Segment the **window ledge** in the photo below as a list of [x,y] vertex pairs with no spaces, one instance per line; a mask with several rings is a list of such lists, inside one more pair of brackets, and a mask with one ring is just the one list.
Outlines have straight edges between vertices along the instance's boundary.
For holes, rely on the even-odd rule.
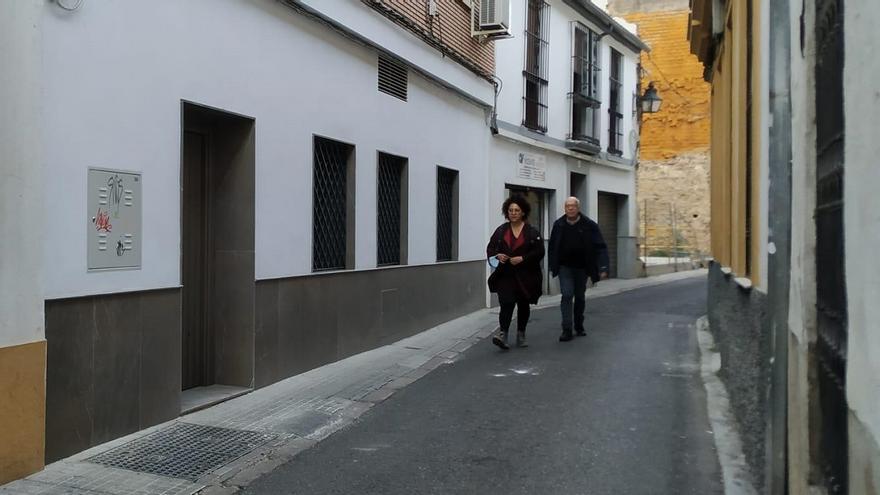
[[566,140],[565,144],[566,148],[573,150],[582,152],[594,155],[599,153],[600,147],[597,145],[585,140]]
[[751,291],[753,287],[752,281],[748,278],[744,277],[735,277],[734,282],[744,291]]

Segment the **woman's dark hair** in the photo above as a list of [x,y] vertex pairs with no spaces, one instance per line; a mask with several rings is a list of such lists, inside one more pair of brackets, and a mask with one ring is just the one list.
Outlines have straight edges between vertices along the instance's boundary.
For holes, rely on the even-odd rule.
[[527,200],[523,196],[517,195],[513,195],[505,200],[502,206],[502,213],[505,219],[509,220],[508,215],[508,210],[511,204],[517,204],[522,211],[522,216],[523,220],[527,219],[531,211],[531,207]]

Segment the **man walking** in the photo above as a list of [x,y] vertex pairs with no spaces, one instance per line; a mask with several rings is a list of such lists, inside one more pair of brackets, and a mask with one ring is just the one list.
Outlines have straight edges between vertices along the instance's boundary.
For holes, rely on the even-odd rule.
[[585,298],[586,283],[588,278],[595,283],[608,277],[608,257],[607,248],[597,223],[580,213],[580,201],[575,197],[568,197],[564,204],[564,215],[554,222],[549,242],[549,269],[554,277],[558,276],[562,295],[560,306],[562,314],[562,333],[558,340],[563,342],[572,340],[574,330],[578,336],[586,335],[584,324]]

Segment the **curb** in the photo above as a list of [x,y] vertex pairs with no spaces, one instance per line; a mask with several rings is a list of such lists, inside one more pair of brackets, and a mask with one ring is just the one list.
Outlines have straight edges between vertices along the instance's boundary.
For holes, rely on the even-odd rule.
[[754,485],[752,475],[745,460],[740,437],[730,408],[729,397],[725,386],[717,374],[721,365],[721,356],[715,349],[714,339],[709,330],[708,316],[703,316],[695,322],[701,360],[701,375],[707,395],[707,410],[722,474],[725,495],[757,495]]

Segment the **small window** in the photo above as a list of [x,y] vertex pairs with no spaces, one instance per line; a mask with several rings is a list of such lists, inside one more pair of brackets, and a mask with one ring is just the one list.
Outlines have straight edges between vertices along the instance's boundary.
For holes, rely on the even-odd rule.
[[346,269],[353,267],[354,216],[353,212],[354,198],[354,181],[353,146],[325,138],[315,137],[313,151],[313,271]]
[[457,258],[458,216],[458,171],[445,168],[438,166],[437,179],[437,261],[450,261]]
[[609,99],[609,137],[608,152],[615,155],[622,156],[623,125],[622,102],[622,57],[620,53],[612,49],[611,52],[609,83],[610,88]]
[[378,60],[378,90],[395,97],[403,101],[407,101],[407,96],[408,74],[406,67],[380,54]]
[[406,264],[406,242],[407,197],[406,193],[407,185],[407,159],[400,157],[380,152],[378,157],[377,172],[377,266]]

